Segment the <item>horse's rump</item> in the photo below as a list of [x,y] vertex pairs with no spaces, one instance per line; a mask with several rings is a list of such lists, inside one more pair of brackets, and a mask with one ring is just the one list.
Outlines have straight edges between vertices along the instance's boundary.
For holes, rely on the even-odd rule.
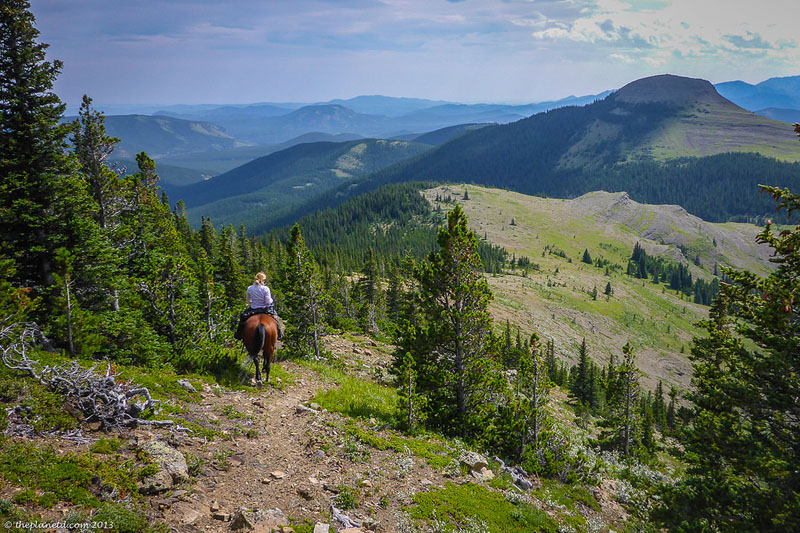
[[250,357],[255,361],[256,367],[256,378],[258,382],[261,378],[258,359],[259,353],[263,353],[263,364],[267,379],[269,379],[269,370],[273,357],[278,335],[278,324],[276,318],[268,314],[257,314],[248,318],[245,323],[242,337],[242,341]]

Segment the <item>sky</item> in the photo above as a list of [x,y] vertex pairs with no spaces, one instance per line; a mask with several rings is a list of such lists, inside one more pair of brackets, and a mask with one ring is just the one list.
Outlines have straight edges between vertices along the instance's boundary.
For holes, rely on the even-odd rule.
[[200,0],[30,0],[42,42],[50,44],[48,59],[61,59],[65,64],[55,90],[72,107],[85,92],[99,104],[170,104],[280,102],[317,102],[366,94],[413,97],[463,102],[537,102],[598,93],[646,76],[665,73],[708,79],[714,83],[739,79],[753,84],[770,77],[800,75],[800,5],[796,0]]

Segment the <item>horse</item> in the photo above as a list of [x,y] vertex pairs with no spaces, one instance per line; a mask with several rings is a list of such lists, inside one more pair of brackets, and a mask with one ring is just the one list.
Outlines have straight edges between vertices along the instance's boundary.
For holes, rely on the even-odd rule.
[[242,341],[251,359],[255,362],[256,374],[256,381],[261,383],[261,370],[259,366],[259,353],[263,351],[263,367],[267,382],[269,381],[270,367],[273,359],[278,333],[278,325],[277,320],[273,316],[266,314],[257,314],[248,318],[245,323],[243,332]]

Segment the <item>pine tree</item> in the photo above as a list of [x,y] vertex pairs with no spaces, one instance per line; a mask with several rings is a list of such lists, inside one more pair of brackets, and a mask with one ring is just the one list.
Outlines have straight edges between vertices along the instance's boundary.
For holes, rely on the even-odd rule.
[[664,396],[662,380],[659,380],[654,397],[653,404],[654,423],[659,427],[662,432],[666,430],[666,417],[667,411]]
[[117,219],[122,209],[123,200],[119,176],[110,167],[109,157],[121,139],[110,137],[106,134],[104,114],[91,108],[92,99],[84,94],[78,118],[75,122],[72,140],[82,174],[94,199],[96,207],[96,217],[101,228],[107,231],[117,224]]
[[619,450],[626,456],[631,455],[640,448],[642,440],[642,426],[640,389],[638,379],[638,370],[635,365],[635,359],[632,347],[627,342],[623,349],[623,361],[618,367],[610,366],[607,378],[615,381],[608,386],[614,393],[608,398],[609,417],[600,424],[604,427],[600,435],[600,442],[604,447]]
[[415,368],[415,362],[410,353],[406,353],[403,357],[399,372],[397,383],[398,385],[398,415],[400,426],[406,430],[412,432],[416,430],[425,420],[425,397],[418,392],[417,381],[417,372]]
[[89,217],[88,195],[77,176],[74,158],[67,154],[67,137],[73,125],[58,123],[65,108],[51,88],[62,66],[60,61],[46,62],[45,55],[47,45],[35,42],[39,33],[34,26],[35,22],[28,0],[6,0],[0,6],[0,155],[0,218],[4,227],[0,237],[0,254],[16,258],[16,282],[39,291],[53,284],[55,250],[61,247],[69,248],[81,238],[78,222]]
[[672,385],[669,392],[670,401],[667,408],[666,415],[666,423],[667,427],[670,431],[674,431],[676,428],[676,406],[678,393],[678,389]]
[[200,245],[207,255],[210,258],[215,256],[215,254],[217,235],[211,220],[203,216],[201,219]]
[[322,352],[322,337],[325,333],[326,325],[323,311],[327,298],[317,264],[305,244],[299,225],[295,224],[291,229],[281,286],[284,296],[284,305],[286,310],[287,328],[283,341],[288,353],[299,356],[306,356],[312,351],[315,358],[320,359]]
[[[797,409],[800,392],[800,323],[795,295],[800,294],[800,227],[775,233],[768,222],[756,241],[771,246],[777,268],[767,278],[761,278],[752,273],[723,269],[731,283],[723,285],[704,323],[707,336],[693,339],[692,355],[695,389],[687,396],[693,402],[694,422],[683,430],[688,468],[686,477],[682,485],[667,489],[664,504],[654,515],[667,527],[694,530],[702,528],[726,531],[800,531],[800,420]],[[790,215],[800,210],[800,197],[785,190],[763,186]]]
[[518,388],[528,400],[528,422],[530,426],[530,443],[537,449],[540,445],[543,433],[547,426],[548,418],[546,409],[549,398],[549,392],[553,385],[548,379],[538,336],[532,333],[529,343],[528,348],[520,360],[518,379]]
[[428,261],[415,268],[414,276],[420,286],[416,297],[418,318],[416,324],[410,324],[402,334],[400,354],[411,353],[418,371],[420,391],[428,396],[429,421],[451,432],[464,434],[480,422],[475,418],[486,405],[485,395],[498,386],[496,357],[497,349],[491,330],[492,320],[487,308],[492,295],[484,278],[475,235],[467,226],[467,218],[457,205],[448,216],[447,228],[440,229],[438,236],[440,251],[429,254]]
[[218,251],[216,264],[214,266],[216,280],[223,286],[228,307],[242,307],[247,284],[247,278],[240,262],[240,256],[238,252],[238,241],[237,236],[232,226],[225,226],[219,235],[216,247]]
[[97,256],[93,262],[92,282],[102,294],[109,294],[109,304],[112,310],[120,311],[120,294],[119,287],[121,279],[119,252],[124,246],[127,230],[123,225],[121,216],[128,205],[122,181],[116,172],[110,168],[109,157],[121,139],[109,137],[106,133],[103,114],[91,108],[92,99],[84,95],[78,118],[74,123],[73,142],[74,148],[80,167],[80,175],[84,180],[93,200],[94,218],[102,232],[102,237],[98,236],[96,243],[105,251]]
[[590,404],[590,384],[589,380],[590,366],[585,338],[583,338],[579,351],[578,358],[578,363],[575,369],[574,379],[572,380],[570,389],[571,395],[578,403],[587,406]]
[[361,271],[362,275],[358,282],[359,292],[363,295],[364,301],[364,318],[367,332],[374,334],[380,333],[378,321],[381,291],[380,293],[378,267],[373,249],[369,248]]
[[400,272],[396,263],[392,262],[391,266],[388,271],[387,283],[387,287],[385,295],[386,303],[386,309],[390,321],[395,324],[399,323],[403,301],[402,281]]
[[622,446],[623,454],[627,457],[631,452],[632,443],[635,438],[637,419],[634,407],[640,393],[638,378],[638,371],[635,365],[635,359],[632,347],[627,342],[623,349],[624,358],[619,370],[619,377],[621,385],[622,399],[621,404],[623,416],[621,420],[623,441]]
[[592,259],[588,251],[588,249],[585,249],[582,258],[582,262],[591,265],[593,264]]

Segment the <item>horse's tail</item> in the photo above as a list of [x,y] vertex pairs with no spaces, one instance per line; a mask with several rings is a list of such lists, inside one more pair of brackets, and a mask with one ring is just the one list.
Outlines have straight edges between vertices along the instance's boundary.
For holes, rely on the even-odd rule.
[[263,323],[259,323],[257,329],[256,340],[256,344],[257,348],[255,352],[256,354],[261,352],[263,350],[266,339],[266,329]]

